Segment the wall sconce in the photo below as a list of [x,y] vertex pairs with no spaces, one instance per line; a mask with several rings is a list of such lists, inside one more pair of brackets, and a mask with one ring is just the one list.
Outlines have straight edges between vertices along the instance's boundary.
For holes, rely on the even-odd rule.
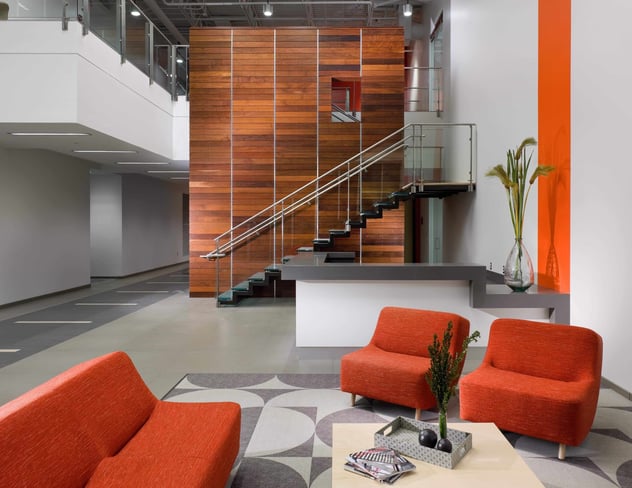
[[268,2],[264,5],[263,12],[264,16],[268,17],[272,16],[273,12],[273,10],[272,5]]
[[411,4],[407,2],[407,3],[403,5],[403,14],[405,17],[409,17],[412,16],[412,11],[413,9]]

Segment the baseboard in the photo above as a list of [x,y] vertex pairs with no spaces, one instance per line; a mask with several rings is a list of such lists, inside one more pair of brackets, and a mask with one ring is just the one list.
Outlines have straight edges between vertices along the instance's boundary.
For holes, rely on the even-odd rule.
[[49,293],[28,298],[4,304],[0,304],[0,309],[12,307],[25,304],[31,302],[64,294],[92,287],[90,283],[88,284],[61,290]]
[[603,377],[602,376],[601,382],[601,386],[607,388],[609,388],[615,391],[626,398],[632,401],[632,393],[623,388],[607,379]]

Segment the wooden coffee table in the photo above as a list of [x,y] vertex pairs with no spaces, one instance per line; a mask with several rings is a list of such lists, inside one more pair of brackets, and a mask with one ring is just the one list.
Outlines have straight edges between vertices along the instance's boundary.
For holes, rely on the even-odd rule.
[[[408,487],[433,486],[445,488],[455,487],[484,488],[507,486],[513,488],[529,488],[533,487],[544,488],[544,486],[493,423],[453,423],[448,426],[453,429],[472,433],[472,448],[454,469],[443,468],[408,457],[416,466],[415,470],[402,476],[393,486],[404,488]],[[360,424],[333,424],[332,471],[332,488],[355,487],[367,487],[374,486],[376,482],[345,470],[344,465],[346,456],[350,453],[374,446],[374,433],[386,424]]]

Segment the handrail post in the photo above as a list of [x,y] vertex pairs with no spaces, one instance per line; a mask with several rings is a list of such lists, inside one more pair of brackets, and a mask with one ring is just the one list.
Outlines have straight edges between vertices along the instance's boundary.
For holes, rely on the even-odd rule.
[[126,0],[118,0],[117,17],[117,22],[119,38],[119,44],[120,60],[121,64],[125,64],[126,58]]
[[177,58],[176,45],[171,44],[169,47],[169,73],[170,81],[169,79],[170,90],[172,101],[177,101],[177,95],[176,84],[177,80],[176,75],[176,60]]
[[215,238],[216,246],[216,256],[215,260],[216,268],[216,302],[219,306],[220,284],[220,256],[219,258],[220,250],[219,237]]
[[68,11],[68,2],[64,2],[64,4],[62,8],[62,14],[61,18],[62,26],[62,31],[67,31],[68,29],[68,23],[69,19],[67,9]]
[[147,71],[150,85],[154,83],[155,72],[154,59],[154,25],[150,22],[145,22],[146,37],[145,41],[146,49],[146,57]]
[[89,0],[82,0],[82,13],[81,17],[82,27],[82,35],[85,36],[89,34],[90,26],[90,5]]

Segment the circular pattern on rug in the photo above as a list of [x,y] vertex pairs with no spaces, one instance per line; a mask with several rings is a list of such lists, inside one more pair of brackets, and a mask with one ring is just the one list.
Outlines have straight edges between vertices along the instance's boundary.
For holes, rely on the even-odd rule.
[[241,463],[230,488],[307,488],[307,483],[298,472],[285,464],[267,459],[257,458],[244,458]]
[[265,456],[287,451],[304,443],[313,437],[314,429],[314,421],[306,415],[293,409],[266,406],[262,411],[246,450],[246,456]]

